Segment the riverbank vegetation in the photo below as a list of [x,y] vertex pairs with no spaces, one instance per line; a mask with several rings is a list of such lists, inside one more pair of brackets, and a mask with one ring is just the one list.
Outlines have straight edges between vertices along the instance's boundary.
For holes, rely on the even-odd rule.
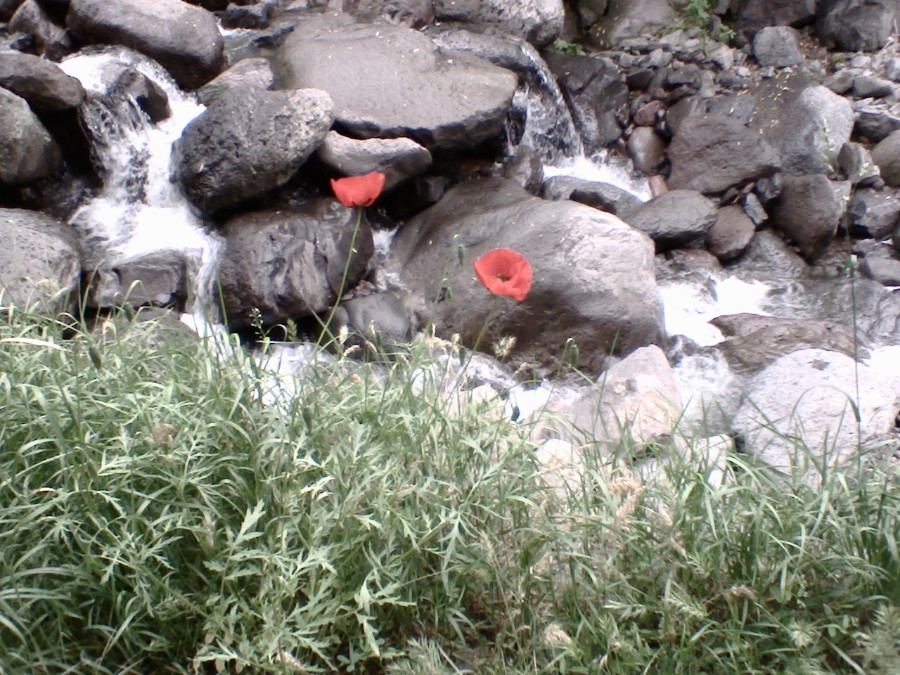
[[803,478],[776,477],[737,452],[729,457],[722,481],[709,481],[713,467],[674,452],[660,459],[655,475],[640,480],[628,465],[583,448],[585,468],[574,482],[553,482],[537,462],[529,423],[511,423],[487,407],[447,405],[444,371],[426,363],[424,340],[379,368],[361,366],[342,356],[307,367],[292,396],[275,396],[272,376],[231,339],[186,340],[177,328],[119,317],[91,331],[6,308],[0,322],[0,672],[7,673],[500,673],[894,673],[900,671],[900,472],[865,451],[854,465],[814,486]]

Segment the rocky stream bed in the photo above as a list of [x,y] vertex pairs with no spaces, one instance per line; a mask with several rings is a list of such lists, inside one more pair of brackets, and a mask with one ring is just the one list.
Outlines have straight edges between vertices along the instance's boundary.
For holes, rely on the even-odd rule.
[[[186,312],[248,335],[292,322],[304,332],[341,297],[338,320],[351,331],[399,344],[431,321],[437,336],[472,347],[489,319],[480,347],[503,342],[504,360],[470,373],[464,387],[502,392],[519,416],[528,393],[614,448],[624,433],[639,449],[660,442],[678,423],[686,435],[728,452],[737,446],[784,468],[799,438],[814,452],[843,461],[864,444],[895,451],[900,395],[900,11],[892,0],[723,0],[717,3],[617,0],[565,3],[560,0],[261,0],[229,4],[218,0],[0,0],[0,233],[0,277],[5,299],[24,304],[72,290],[58,310],[79,303],[100,314],[122,304]],[[498,246],[521,251],[534,268],[534,285],[524,302],[495,302],[475,278],[469,261]],[[354,240],[355,212],[333,199],[327,179],[376,171],[387,174],[385,189]],[[552,462],[577,448],[578,438],[552,425],[543,429]],[[563,367],[574,366],[599,387],[561,387]],[[686,5],[712,10],[697,25]]]

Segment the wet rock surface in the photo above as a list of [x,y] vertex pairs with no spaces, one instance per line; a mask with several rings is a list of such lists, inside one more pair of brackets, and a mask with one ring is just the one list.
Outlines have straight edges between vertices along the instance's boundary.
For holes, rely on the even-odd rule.
[[81,274],[81,260],[77,239],[67,226],[43,214],[26,210],[2,208],[0,212],[0,224],[4,245],[0,251],[0,276],[3,304],[16,304],[22,307],[39,307],[43,304],[56,311],[70,308],[76,299],[65,295],[77,291]]

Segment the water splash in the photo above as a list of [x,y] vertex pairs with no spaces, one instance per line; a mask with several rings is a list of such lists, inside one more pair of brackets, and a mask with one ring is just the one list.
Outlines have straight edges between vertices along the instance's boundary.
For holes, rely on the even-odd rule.
[[[107,47],[100,49],[86,50],[63,61],[60,65],[65,72],[80,81],[89,94],[79,113],[92,142],[92,157],[104,184],[99,194],[76,211],[69,221],[81,238],[88,269],[113,268],[157,252],[174,252],[186,261],[188,293],[187,309],[193,313],[207,316],[213,314],[212,284],[223,239],[204,225],[170,177],[171,148],[187,124],[204,110],[194,97],[181,91],[163,68],[147,57],[123,47]],[[117,86],[122,75],[134,70],[161,89],[167,97],[171,115],[155,124],[133,95]]]
[[665,310],[665,328],[669,336],[683,335],[699,346],[712,346],[723,340],[724,336],[710,321],[718,316],[741,313],[770,314],[765,308],[771,287],[760,281],[749,282],[733,277],[710,278],[704,283],[681,281],[660,284],[659,288]]

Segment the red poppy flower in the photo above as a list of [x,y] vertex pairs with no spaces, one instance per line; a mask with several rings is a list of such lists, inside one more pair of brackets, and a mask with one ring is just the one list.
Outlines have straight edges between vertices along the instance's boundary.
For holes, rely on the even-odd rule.
[[350,208],[358,206],[371,206],[379,196],[385,184],[385,174],[377,171],[373,171],[365,175],[335,179],[331,179],[331,186],[336,197],[345,207]]
[[504,248],[500,248],[492,250],[473,262],[474,269],[479,280],[493,294],[511,297],[520,302],[525,299],[530,289],[532,281],[532,269],[527,259],[516,251]]

